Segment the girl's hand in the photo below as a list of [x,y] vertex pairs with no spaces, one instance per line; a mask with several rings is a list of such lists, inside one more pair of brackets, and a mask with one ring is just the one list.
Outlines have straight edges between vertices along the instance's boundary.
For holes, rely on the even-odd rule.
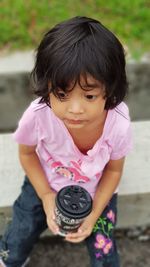
[[55,205],[55,201],[56,193],[52,192],[45,194],[42,199],[43,206],[47,219],[48,228],[55,234],[58,234],[59,230],[59,228],[55,221],[55,215],[54,211]]
[[76,233],[68,233],[65,238],[65,240],[73,243],[78,243],[82,241],[87,238],[87,237],[91,235],[93,229],[97,219],[94,218],[93,213],[92,211],[89,216],[87,216],[81,225]]

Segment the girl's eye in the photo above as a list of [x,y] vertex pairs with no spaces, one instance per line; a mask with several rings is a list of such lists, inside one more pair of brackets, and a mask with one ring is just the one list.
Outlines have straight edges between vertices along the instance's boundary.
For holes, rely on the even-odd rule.
[[67,98],[67,94],[63,92],[59,92],[58,95],[59,98],[62,99],[66,99]]
[[86,98],[89,100],[94,100],[98,97],[95,95],[86,95]]

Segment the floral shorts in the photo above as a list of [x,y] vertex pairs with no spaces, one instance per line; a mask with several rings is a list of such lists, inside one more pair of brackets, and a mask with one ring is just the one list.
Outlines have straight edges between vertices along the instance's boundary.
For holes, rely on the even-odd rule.
[[91,267],[120,267],[116,244],[114,236],[114,229],[116,224],[117,214],[117,194],[114,194],[112,198],[97,221],[95,225],[92,233],[91,236],[86,239],[86,242],[89,253],[91,260]]

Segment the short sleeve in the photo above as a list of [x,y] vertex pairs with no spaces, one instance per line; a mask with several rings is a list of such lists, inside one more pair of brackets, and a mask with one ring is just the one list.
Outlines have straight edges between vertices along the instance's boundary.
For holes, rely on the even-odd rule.
[[129,126],[126,131],[124,135],[117,136],[119,137],[117,138],[116,139],[116,140],[113,146],[112,152],[110,156],[111,161],[112,160],[115,160],[120,159],[128,154],[133,148],[133,140],[132,127],[130,122]]
[[35,112],[31,106],[29,106],[26,111],[25,111],[18,124],[18,128],[16,130],[13,134],[13,138],[17,143],[32,146],[33,144],[33,146],[37,144],[37,126]]

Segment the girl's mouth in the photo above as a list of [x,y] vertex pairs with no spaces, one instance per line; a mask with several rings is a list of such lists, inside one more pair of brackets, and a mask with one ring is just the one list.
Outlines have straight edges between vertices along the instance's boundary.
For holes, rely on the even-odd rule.
[[65,119],[66,122],[70,124],[83,124],[84,120],[75,120],[69,119]]

